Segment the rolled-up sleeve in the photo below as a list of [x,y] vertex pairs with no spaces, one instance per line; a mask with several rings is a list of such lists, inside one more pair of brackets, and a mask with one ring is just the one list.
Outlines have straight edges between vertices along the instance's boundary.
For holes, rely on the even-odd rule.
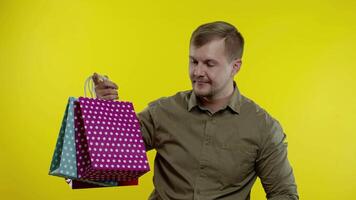
[[261,180],[263,186],[268,200],[298,200],[299,198],[297,191],[297,188],[294,175],[293,170],[288,160],[287,153],[287,148],[286,135],[283,130],[278,121],[270,117],[268,117],[265,122],[262,130],[263,132],[263,136],[261,141],[261,145],[257,160],[256,161],[256,170],[258,175]]

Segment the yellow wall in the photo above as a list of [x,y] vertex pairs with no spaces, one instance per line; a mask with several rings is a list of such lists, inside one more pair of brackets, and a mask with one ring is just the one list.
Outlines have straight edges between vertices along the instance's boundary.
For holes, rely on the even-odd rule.
[[[120,85],[120,99],[134,101],[137,111],[142,110],[151,100],[190,88],[188,76],[188,43],[191,32],[200,24],[218,20],[225,20],[237,26],[246,38],[246,46],[242,69],[236,78],[241,91],[265,108],[280,121],[288,136],[289,148],[289,158],[293,166],[301,199],[320,200],[345,200],[356,199],[356,133],[356,98],[355,94],[356,84],[356,1],[344,0],[314,1],[310,0],[288,1],[283,0],[261,1],[216,0],[192,1],[184,0],[170,2],[166,0],[157,1],[61,0],[0,0],[0,120],[1,124],[0,137],[0,199],[59,199],[128,199],[146,199],[152,189],[152,171],[143,177],[138,187],[107,188],[75,191],[68,188],[63,180],[47,175],[51,158],[58,133],[66,102],[69,96],[83,96],[84,79],[94,71],[107,75]],[[252,191],[252,199],[264,199],[264,192],[258,181]],[[151,167],[155,152],[149,152]]]

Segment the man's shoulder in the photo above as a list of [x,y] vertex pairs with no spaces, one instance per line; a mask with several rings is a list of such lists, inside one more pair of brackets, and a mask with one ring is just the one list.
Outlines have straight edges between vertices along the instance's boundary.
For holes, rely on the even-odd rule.
[[240,103],[240,107],[241,113],[246,115],[251,114],[266,113],[267,111],[262,107],[258,104],[252,99],[246,96],[241,94]]
[[240,110],[241,116],[247,118],[251,120],[256,120],[261,126],[265,126],[266,124],[267,123],[272,121],[274,122],[278,122],[268,111],[253,100],[250,98],[243,95],[241,95],[241,106]]
[[188,100],[191,94],[192,90],[187,90],[185,91],[180,91],[173,95],[165,97],[161,97],[153,101],[152,101],[148,104],[150,108],[159,107],[167,107],[172,108],[177,107],[186,106]]

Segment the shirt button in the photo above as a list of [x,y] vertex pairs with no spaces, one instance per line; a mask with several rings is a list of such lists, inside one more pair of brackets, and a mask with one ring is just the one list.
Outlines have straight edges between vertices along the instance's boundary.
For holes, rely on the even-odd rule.
[[210,143],[210,138],[206,138],[205,141],[205,145],[209,145]]

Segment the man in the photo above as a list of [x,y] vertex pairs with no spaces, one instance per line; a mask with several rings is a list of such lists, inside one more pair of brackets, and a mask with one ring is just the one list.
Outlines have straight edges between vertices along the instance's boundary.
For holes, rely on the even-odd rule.
[[[193,32],[190,43],[190,56],[189,72],[193,90],[180,92],[173,96],[159,99],[149,104],[148,108],[138,114],[147,151],[156,149],[153,181],[155,188],[149,199],[153,200],[162,199],[196,199],[207,200],[212,199],[231,200],[250,200],[250,191],[257,177],[260,178],[269,200],[277,200],[298,199],[296,185],[292,169],[287,158],[287,145],[284,141],[286,137],[279,123],[264,110],[251,100],[240,93],[234,79],[241,67],[244,42],[243,38],[233,25],[224,22],[215,22],[201,25]],[[118,99],[116,84],[108,80],[99,82],[97,73],[94,76],[95,88],[98,98],[110,100]]]

